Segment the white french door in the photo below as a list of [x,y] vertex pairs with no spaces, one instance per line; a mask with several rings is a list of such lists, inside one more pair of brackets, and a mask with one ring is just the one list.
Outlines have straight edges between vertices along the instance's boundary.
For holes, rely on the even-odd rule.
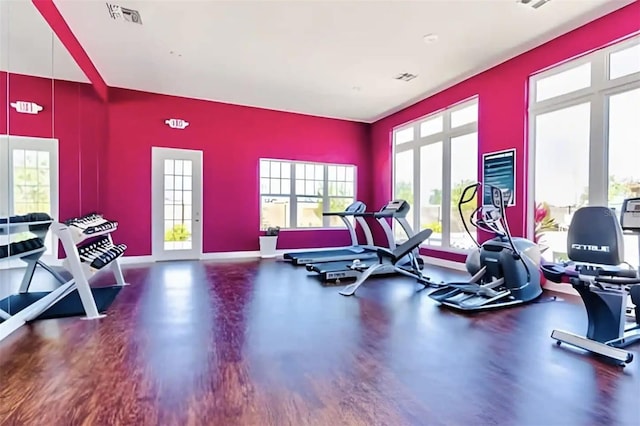
[[152,147],[152,253],[155,260],[175,260],[200,259],[202,252],[202,228],[201,217],[202,195],[202,151],[181,149]]
[[[0,217],[4,217],[34,213],[46,213],[58,221],[58,196],[59,192],[58,183],[58,139],[13,136],[1,135],[0,140]],[[47,262],[51,262],[57,259],[57,240],[52,232],[48,232],[45,242],[46,250],[42,258]],[[0,244],[5,244],[30,237],[27,235],[0,236]],[[0,262],[0,268],[25,266],[21,261]]]

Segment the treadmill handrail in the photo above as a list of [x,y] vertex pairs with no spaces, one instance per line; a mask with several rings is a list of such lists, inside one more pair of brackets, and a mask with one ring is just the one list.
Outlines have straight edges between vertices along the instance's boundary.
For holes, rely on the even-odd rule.
[[323,212],[322,215],[325,216],[356,216],[360,214],[361,213],[352,212],[348,212],[344,211],[346,212]]
[[353,216],[358,217],[375,217],[376,212],[361,212],[357,213],[353,213]]

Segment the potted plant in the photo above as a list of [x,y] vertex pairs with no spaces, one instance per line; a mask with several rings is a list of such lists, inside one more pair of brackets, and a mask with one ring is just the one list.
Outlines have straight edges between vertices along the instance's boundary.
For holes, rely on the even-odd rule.
[[554,218],[551,217],[550,209],[546,202],[536,204],[535,213],[534,242],[539,245],[541,253],[544,253],[549,247],[543,244],[543,237],[545,232],[550,231],[558,231],[558,226]]
[[265,235],[259,237],[260,247],[260,254],[262,258],[272,258],[276,257],[276,251],[277,241],[278,235],[280,231],[280,226],[274,227],[268,227],[266,230]]

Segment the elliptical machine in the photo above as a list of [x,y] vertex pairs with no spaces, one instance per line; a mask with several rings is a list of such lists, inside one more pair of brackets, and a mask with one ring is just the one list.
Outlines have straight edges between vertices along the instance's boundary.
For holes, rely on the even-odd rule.
[[532,301],[542,294],[539,266],[541,257],[538,245],[527,239],[511,236],[505,213],[506,201],[502,190],[494,186],[486,185],[491,194],[491,205],[481,205],[474,210],[469,220],[476,228],[495,234],[495,237],[480,244],[470,231],[464,216],[462,206],[476,200],[476,196],[483,185],[479,182],[465,187],[458,205],[458,209],[464,228],[478,248],[468,255],[466,261],[466,268],[472,276],[468,282],[460,283],[448,283],[428,295],[445,306],[464,311],[479,311],[517,305]]

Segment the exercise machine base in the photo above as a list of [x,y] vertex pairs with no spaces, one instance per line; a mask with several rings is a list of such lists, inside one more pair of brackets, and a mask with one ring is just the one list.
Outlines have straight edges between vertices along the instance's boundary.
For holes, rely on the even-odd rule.
[[620,348],[615,347],[607,344],[595,341],[573,333],[559,330],[552,330],[551,339],[555,339],[557,344],[566,343],[592,353],[598,354],[616,361],[623,366],[633,361],[633,354]]

